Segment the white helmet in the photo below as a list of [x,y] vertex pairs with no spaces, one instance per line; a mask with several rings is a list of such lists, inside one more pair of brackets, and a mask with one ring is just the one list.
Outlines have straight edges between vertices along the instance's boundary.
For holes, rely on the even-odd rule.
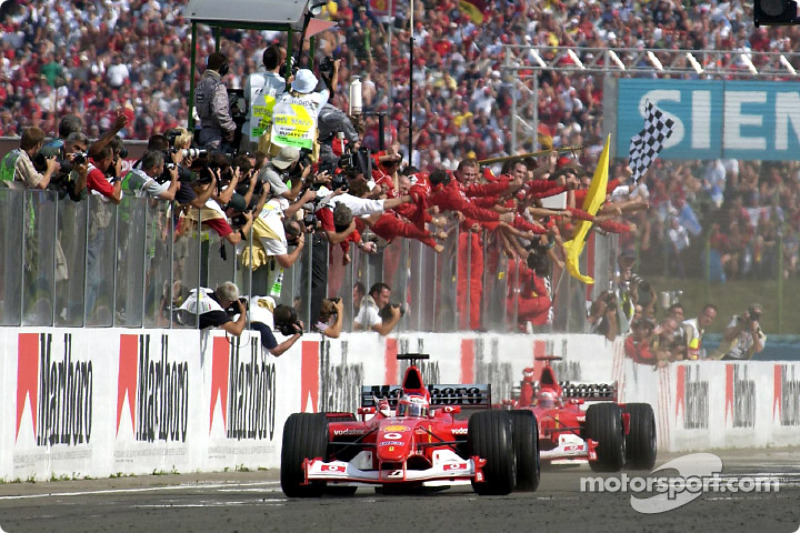
[[397,417],[427,417],[429,414],[429,402],[422,394],[406,394],[398,401],[397,412]]

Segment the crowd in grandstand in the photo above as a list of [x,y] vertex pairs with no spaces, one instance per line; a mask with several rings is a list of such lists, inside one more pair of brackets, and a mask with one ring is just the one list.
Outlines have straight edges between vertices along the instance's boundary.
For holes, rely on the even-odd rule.
[[[692,273],[708,239],[711,277],[717,281],[748,276],[796,275],[800,264],[800,169],[795,165],[735,161],[657,162],[637,187],[626,186],[624,161],[611,167],[612,199],[596,218],[578,208],[602,144],[602,78],[592,74],[570,75],[549,69],[538,73],[539,131],[522,142],[518,150],[530,153],[541,145],[584,147],[573,156],[510,160],[483,173],[476,161],[510,154],[512,94],[520,88],[502,64],[512,45],[785,51],[796,50],[800,33],[797,28],[754,28],[750,4],[743,2],[591,2],[575,1],[542,3],[502,0],[488,1],[483,23],[474,22],[454,0],[415,2],[413,34],[409,32],[409,2],[396,0],[394,17],[375,11],[368,0],[329,1],[326,14],[338,27],[318,35],[318,58],[335,57],[338,78],[328,80],[328,101],[340,110],[348,110],[348,84],[354,75],[361,76],[364,112],[356,124],[360,146],[374,150],[371,175],[353,171],[348,195],[399,203],[368,214],[372,219],[353,222],[331,201],[322,217],[328,243],[358,242],[356,224],[367,224],[386,241],[398,236],[418,238],[436,250],[447,210],[460,213],[462,250],[472,247],[470,277],[480,277],[482,238],[493,239],[497,253],[507,253],[532,298],[514,298],[515,313],[535,325],[547,322],[549,288],[540,283],[547,266],[535,263],[542,256],[558,266],[564,256],[554,251],[577,219],[596,220],[602,231],[620,232],[623,248],[640,251],[644,273]],[[186,0],[98,2],[44,0],[6,5],[0,56],[0,135],[21,136],[35,126],[55,138],[62,116],[79,116],[90,139],[114,130],[120,138],[149,140],[154,151],[191,147],[192,131],[167,139],[166,133],[188,124],[190,77],[190,25],[183,15]],[[304,182],[331,186],[331,175],[320,175],[291,150],[266,152],[205,164],[204,188],[196,190],[169,180],[177,201],[199,208],[217,202],[210,225],[234,245],[245,237],[273,196],[290,215],[311,199],[310,188],[297,188]],[[222,82],[230,89],[247,89],[250,76],[262,68],[264,48],[286,46],[285,34],[223,29],[220,49],[228,67]],[[197,38],[198,82],[217,44],[210,30],[201,28]],[[569,191],[568,211],[546,212],[536,202],[555,192]],[[459,293],[460,308],[480,302],[481,293],[474,280]],[[92,157],[119,158],[119,148],[96,147]],[[221,220],[254,207],[239,228]],[[464,326],[483,327],[473,311],[463,314]],[[281,187],[281,176],[299,169],[291,188]],[[381,133],[374,112],[386,112],[387,125]],[[534,116],[531,102],[520,111],[524,118]],[[160,169],[157,155],[151,154],[148,164]],[[259,180],[272,167],[277,178]],[[288,224],[286,235],[296,235],[299,229]],[[216,181],[230,182],[226,194]],[[273,186],[255,190],[260,180]],[[189,168],[188,158],[173,161]],[[387,149],[378,153],[381,136]],[[408,46],[413,42],[413,66]]]

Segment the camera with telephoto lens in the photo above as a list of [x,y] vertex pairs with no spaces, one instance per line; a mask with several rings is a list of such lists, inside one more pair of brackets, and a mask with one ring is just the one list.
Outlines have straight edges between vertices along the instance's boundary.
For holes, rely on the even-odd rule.
[[183,158],[189,158],[193,159],[207,155],[207,150],[192,148],[187,149],[180,149],[180,153]]

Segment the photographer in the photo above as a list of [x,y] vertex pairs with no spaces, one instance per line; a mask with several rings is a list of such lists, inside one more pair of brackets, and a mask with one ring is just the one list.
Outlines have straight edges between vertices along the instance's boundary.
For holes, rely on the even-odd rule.
[[[300,150],[294,147],[285,147],[260,170],[258,177],[261,181],[269,182],[272,196],[284,198],[290,201],[295,201],[301,193],[305,181],[312,169],[310,164],[300,164],[301,155]],[[290,179],[292,183],[291,190],[286,184]]]
[[751,359],[754,354],[763,351],[766,340],[766,336],[761,329],[760,322],[763,311],[761,304],[752,304],[742,315],[734,315],[725,332],[719,348],[710,358],[715,359],[738,361],[746,361]]
[[21,136],[19,149],[15,149],[6,154],[0,163],[0,182],[21,182],[26,188],[43,190],[47,188],[55,171],[59,168],[59,164],[55,157],[50,157],[46,159],[45,167],[41,173],[35,169],[32,159],[42,147],[45,139],[45,134],[40,128],[30,127],[25,130]]
[[87,187],[88,165],[87,151],[88,139],[82,132],[73,132],[68,135],[59,151],[61,157],[58,170],[52,177],[49,188],[58,192],[59,198],[64,199],[67,195],[73,201],[77,202],[85,199],[88,195]]
[[318,119],[319,134],[318,139],[320,146],[320,161],[336,164],[343,153],[345,141],[349,147],[356,147],[359,141],[359,134],[349,117],[343,111],[327,102],[321,109]]
[[331,338],[336,338],[340,337],[343,321],[344,305],[340,298],[330,298],[322,301],[318,322],[313,327],[325,336]]
[[592,303],[587,321],[589,326],[589,332],[603,335],[610,341],[614,341],[619,332],[619,326],[618,303],[617,298],[612,291],[603,291],[593,303]]
[[391,289],[386,283],[378,282],[371,287],[367,296],[364,300],[358,314],[355,318],[353,324],[353,330],[357,331],[361,330],[366,331],[372,330],[377,332],[383,336],[388,335],[391,331],[399,322],[402,315],[401,307],[397,304],[390,304]]
[[[262,347],[272,355],[278,357],[291,348],[302,335],[303,325],[297,317],[296,311],[291,307],[284,305],[275,306],[274,300],[270,297],[254,297],[250,301],[249,311],[251,323],[249,328],[260,333]],[[278,342],[273,332],[274,328],[289,338],[282,342]]]
[[[247,308],[244,300],[240,298],[238,287],[232,282],[228,281],[221,284],[213,291],[203,288],[192,290],[186,300],[180,307],[180,311],[193,315],[199,315],[198,329],[205,329],[215,327],[219,327],[234,336],[239,336],[245,328],[247,317]],[[235,322],[232,317],[239,315]],[[189,322],[188,316],[183,322]]]
[[140,168],[135,168],[128,172],[123,181],[123,188],[131,192],[137,197],[147,197],[171,201],[175,199],[175,195],[180,186],[179,177],[177,166],[173,163],[167,171],[170,178],[168,183],[158,182],[165,170],[165,157],[163,152],[156,150],[147,150],[141,160]]

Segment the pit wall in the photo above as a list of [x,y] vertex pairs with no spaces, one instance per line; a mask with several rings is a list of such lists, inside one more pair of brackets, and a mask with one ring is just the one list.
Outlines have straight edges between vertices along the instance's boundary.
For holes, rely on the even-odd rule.
[[221,332],[203,333],[186,330],[74,329],[57,328],[0,328],[0,383],[4,394],[0,410],[0,481],[39,480],[171,472],[220,471],[227,469],[279,468],[283,423],[293,411],[353,411],[358,407],[361,385],[399,384],[407,362],[395,360],[396,353],[417,352],[432,354],[421,366],[428,383],[491,383],[494,404],[510,397],[526,366],[540,367],[533,357],[550,354],[564,357],[554,364],[560,380],[595,382],[618,381],[622,400],[650,402],[656,411],[661,451],[795,444],[800,436],[800,363],[691,363],[655,370],[625,361],[619,344],[594,335],[517,335],[408,333],[381,339],[376,333],[349,334],[330,341],[308,334],[280,358],[262,353],[257,335],[246,333],[235,343]]

